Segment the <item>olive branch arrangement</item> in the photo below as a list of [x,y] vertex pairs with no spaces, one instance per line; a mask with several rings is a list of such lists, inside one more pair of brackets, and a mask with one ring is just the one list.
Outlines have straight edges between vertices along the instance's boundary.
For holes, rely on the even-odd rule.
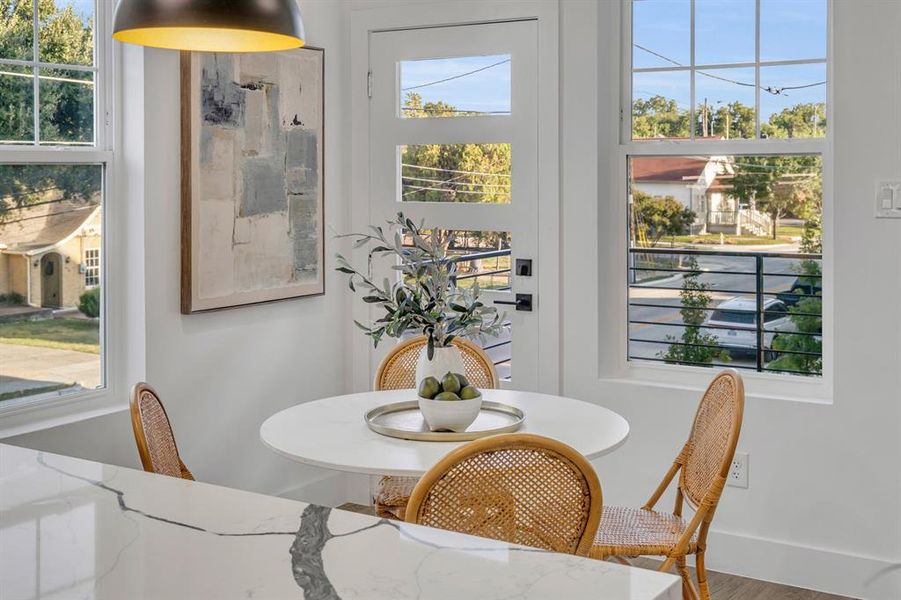
[[[349,276],[348,287],[356,293],[358,286],[364,290],[363,302],[381,307],[386,313],[368,326],[354,320],[355,324],[371,339],[376,347],[383,336],[398,338],[408,331],[417,330],[427,336],[428,358],[433,359],[435,347],[449,347],[456,336],[484,339],[485,335],[496,336],[504,327],[504,319],[494,307],[485,306],[479,299],[480,290],[477,284],[468,289],[458,288],[456,281],[457,264],[455,259],[447,255],[440,242],[442,232],[436,229],[426,232],[400,211],[394,220],[388,221],[388,231],[379,226],[370,226],[370,232],[340,235],[335,237],[354,239],[354,250],[372,244],[368,252],[366,273],[356,270],[341,253],[336,254],[336,270]],[[401,273],[393,284],[386,276],[381,286],[372,281],[373,259],[388,256],[398,261],[391,268]],[[404,237],[409,237],[411,245],[404,246]]]

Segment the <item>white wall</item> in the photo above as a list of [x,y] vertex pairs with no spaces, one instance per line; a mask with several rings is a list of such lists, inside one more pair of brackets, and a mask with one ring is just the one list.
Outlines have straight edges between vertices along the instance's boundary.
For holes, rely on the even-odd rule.
[[[182,456],[199,480],[277,494],[324,476],[325,472],[301,467],[266,450],[257,438],[260,424],[271,414],[294,404],[344,391],[344,352],[348,310],[345,286],[332,269],[326,271],[326,295],[190,316],[180,315],[180,173],[179,56],[177,52],[149,49],[127,52],[124,76],[133,78],[134,71],[143,69],[143,91],[136,81],[124,92],[126,116],[141,119],[128,110],[130,105],[143,103],[143,145],[132,136],[124,150],[131,180],[140,179],[143,167],[145,261],[143,266],[146,313],[146,379],[160,392],[172,420]],[[345,183],[344,73],[346,68],[346,46],[341,3],[325,0],[300,1],[310,45],[325,48],[325,135],[326,264],[330,265],[335,249],[331,231],[346,231],[348,220]],[[139,466],[127,410],[102,417],[14,438],[10,442],[127,466]],[[135,124],[126,122],[126,132]]]
[[[834,104],[829,115],[835,143],[833,236],[835,340],[834,396],[832,405],[749,397],[739,449],[750,453],[750,488],[727,488],[715,520],[708,558],[709,567],[866,598],[901,598],[901,469],[897,468],[901,457],[901,313],[897,310],[901,289],[901,222],[874,220],[874,184],[877,178],[901,179],[901,46],[895,37],[901,22],[901,2],[868,1],[834,2]],[[700,391],[639,385],[599,372],[599,365],[619,350],[617,325],[624,319],[621,256],[621,198],[614,183],[620,175],[616,152],[619,101],[614,83],[619,76],[619,23],[616,3],[563,2],[563,79],[562,149],[564,284],[564,392],[569,395],[597,402],[622,413],[631,423],[632,437],[622,449],[597,463],[607,502],[637,505],[647,499],[686,437]],[[595,338],[583,336],[591,328],[599,333]]]

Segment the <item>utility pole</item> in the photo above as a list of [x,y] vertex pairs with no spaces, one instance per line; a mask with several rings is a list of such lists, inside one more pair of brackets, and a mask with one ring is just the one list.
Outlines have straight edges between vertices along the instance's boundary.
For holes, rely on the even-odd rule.
[[704,100],[702,112],[702,137],[708,137],[708,101],[705,96]]

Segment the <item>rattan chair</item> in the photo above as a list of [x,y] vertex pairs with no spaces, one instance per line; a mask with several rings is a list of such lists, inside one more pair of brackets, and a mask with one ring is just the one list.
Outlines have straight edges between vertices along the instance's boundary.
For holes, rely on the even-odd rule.
[[190,480],[195,479],[180,458],[168,417],[157,393],[148,384],[141,382],[133,386],[130,404],[133,429],[140,458],[145,471]]
[[[418,387],[415,374],[421,349],[427,344],[427,336],[417,336],[403,341],[396,345],[380,364],[374,383],[374,390],[408,389]],[[402,520],[409,497],[418,479],[414,477],[382,477],[378,484],[374,501],[376,512],[381,517]],[[479,346],[462,338],[455,338],[452,342],[461,352],[467,377],[474,386],[481,389],[493,389],[498,387],[498,377],[493,362]]]
[[406,521],[413,523],[565,553],[587,556],[595,536],[602,511],[602,494],[597,475],[588,461],[574,449],[556,440],[532,434],[513,433],[493,436],[471,442],[452,451],[427,472],[415,487],[406,511]]
[[[639,509],[612,506],[604,507],[601,524],[589,556],[601,559],[612,557],[624,563],[626,557],[650,555],[665,556],[659,571],[667,571],[675,565],[683,580],[683,598],[706,600],[710,598],[704,559],[709,528],[724,487],[739,437],[743,417],[744,391],[742,378],[735,370],[727,369],[717,375],[708,388],[699,405],[688,440],[660,484],[645,505]],[[679,474],[673,513],[655,511],[654,507],[673,480]],[[696,555],[697,589],[686,566],[686,555]],[[682,514],[683,502],[695,510],[694,515],[687,523]]]

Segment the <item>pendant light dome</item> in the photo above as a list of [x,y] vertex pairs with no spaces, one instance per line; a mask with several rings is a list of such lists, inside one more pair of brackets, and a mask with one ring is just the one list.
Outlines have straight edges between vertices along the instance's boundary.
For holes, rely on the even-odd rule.
[[120,0],[115,11],[113,31],[113,38],[127,43],[171,49],[217,52],[254,52],[287,50],[304,46],[304,28],[299,8],[294,0]]

